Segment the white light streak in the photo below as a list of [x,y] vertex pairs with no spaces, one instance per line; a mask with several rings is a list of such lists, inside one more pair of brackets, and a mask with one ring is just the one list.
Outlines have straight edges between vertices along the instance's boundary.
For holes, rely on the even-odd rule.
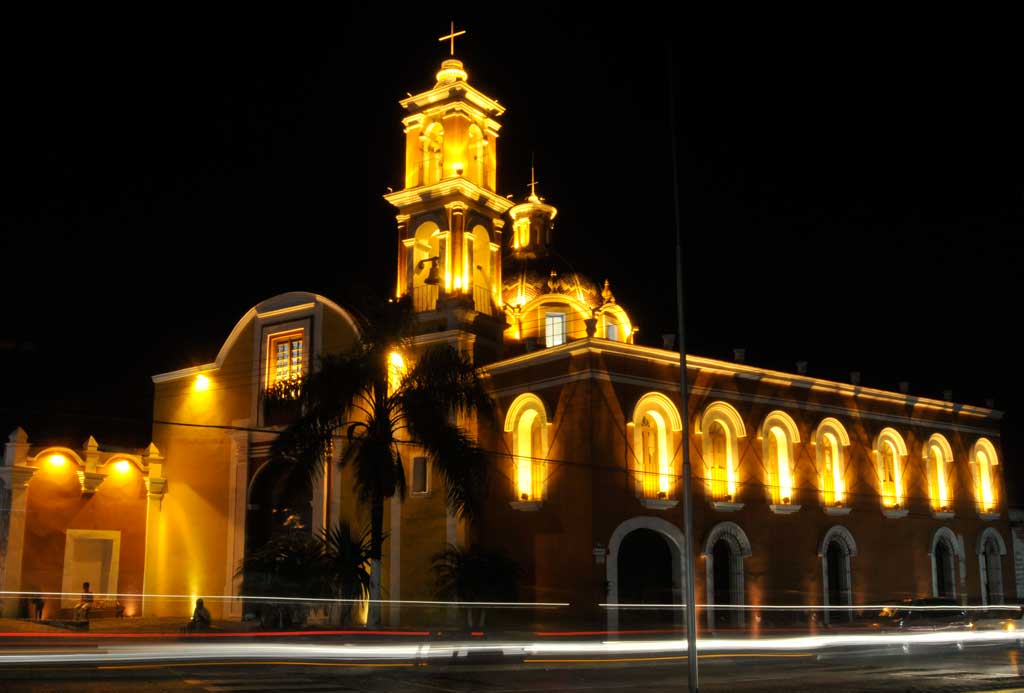
[[[0,653],[0,665],[31,663],[35,665],[146,662],[197,662],[219,660],[359,661],[363,662],[426,661],[465,657],[474,652],[500,653],[511,658],[575,655],[603,656],[629,654],[685,654],[688,646],[685,639],[639,641],[471,642],[365,645],[361,644],[273,643],[149,643],[138,646],[114,646],[84,651],[9,651]],[[905,648],[916,646],[1022,643],[1024,638],[1019,632],[995,630],[890,634],[837,634],[780,638],[702,638],[698,640],[698,650],[703,653],[724,652],[741,653],[802,651],[806,652],[830,648],[890,645]]]
[[[428,606],[514,608],[555,608],[568,607],[571,603],[553,602],[511,602],[489,601],[449,601],[369,599],[357,599],[269,596],[229,595],[201,595],[204,600],[211,601],[222,600],[226,601],[237,600],[277,602],[326,603],[372,603]],[[179,594],[109,593],[90,593],[95,598],[183,599],[192,601],[197,595]],[[23,596],[80,597],[81,592],[0,591],[0,596]]]

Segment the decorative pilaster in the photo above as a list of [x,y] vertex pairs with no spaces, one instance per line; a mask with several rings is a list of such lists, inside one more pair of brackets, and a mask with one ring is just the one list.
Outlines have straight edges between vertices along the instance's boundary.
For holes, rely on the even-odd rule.
[[[28,485],[37,468],[26,466],[28,450],[28,438],[24,429],[18,428],[10,434],[5,450],[3,464],[0,468],[0,481],[10,494],[10,499],[6,509],[0,511],[7,513],[7,535],[5,539],[6,550],[3,555],[3,563],[0,567],[0,584],[4,591],[18,591],[21,587],[21,579],[28,491]],[[4,615],[16,615],[19,600],[15,597],[3,599]]]
[[[230,434],[231,452],[228,474],[227,557],[224,594],[235,596],[241,595],[242,578],[235,575],[244,557],[246,534],[247,490],[249,451],[249,434],[245,431],[234,431]],[[227,605],[225,617],[241,618],[243,609],[242,600],[233,598]],[[247,421],[241,423],[244,427]]]
[[[144,466],[149,470],[145,480],[147,495],[145,553],[143,582],[145,594],[159,593],[157,582],[158,558],[162,549],[160,537],[162,501],[167,489],[167,480],[163,477],[162,468],[164,459],[156,445],[151,443],[143,455]],[[144,597],[141,609],[143,615],[148,616],[153,615],[154,603]]]

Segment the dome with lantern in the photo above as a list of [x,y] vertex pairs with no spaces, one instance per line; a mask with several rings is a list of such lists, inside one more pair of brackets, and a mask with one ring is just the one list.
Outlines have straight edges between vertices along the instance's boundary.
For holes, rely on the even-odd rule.
[[553,248],[554,221],[558,210],[536,194],[536,183],[531,181],[531,193],[525,202],[516,205],[509,210],[512,221],[512,236],[502,264],[502,298],[509,327],[505,336],[531,344],[554,346],[583,337],[597,337],[631,344],[634,330],[627,314],[617,303],[608,278],[600,285],[578,271]]

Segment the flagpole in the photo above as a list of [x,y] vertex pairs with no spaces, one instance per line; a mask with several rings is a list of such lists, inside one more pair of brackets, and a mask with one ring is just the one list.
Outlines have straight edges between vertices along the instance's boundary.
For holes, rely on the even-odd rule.
[[690,693],[696,693],[699,687],[696,633],[695,585],[694,576],[695,563],[694,558],[690,448],[688,401],[688,381],[686,363],[683,294],[682,257],[678,163],[675,108],[674,69],[671,42],[668,46],[669,121],[673,180],[673,192],[675,227],[675,243],[678,342],[680,358],[680,397],[682,426],[683,484],[683,499],[685,582],[685,603],[684,612],[686,619],[688,676],[688,685]]

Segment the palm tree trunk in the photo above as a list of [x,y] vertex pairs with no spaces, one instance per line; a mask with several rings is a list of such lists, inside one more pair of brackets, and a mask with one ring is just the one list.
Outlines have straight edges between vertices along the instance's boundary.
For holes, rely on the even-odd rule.
[[367,621],[368,626],[378,626],[380,622],[381,576],[382,569],[381,560],[382,556],[384,501],[383,497],[378,495],[372,500],[371,515],[370,588]]

